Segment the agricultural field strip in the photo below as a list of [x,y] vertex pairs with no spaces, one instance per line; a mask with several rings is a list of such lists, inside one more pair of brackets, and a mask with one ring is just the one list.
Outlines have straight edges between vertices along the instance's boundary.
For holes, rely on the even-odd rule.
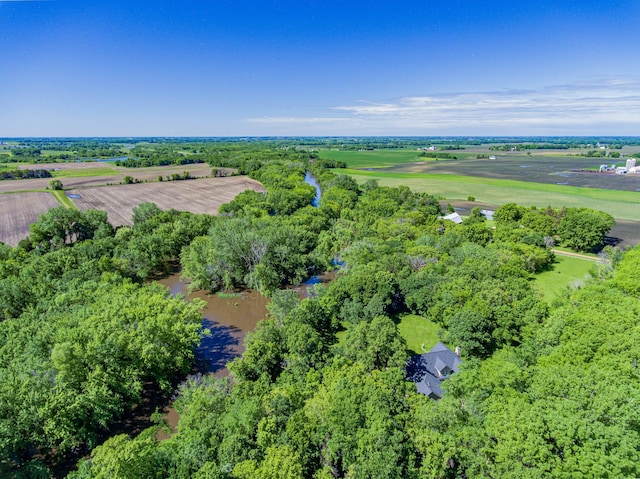
[[383,186],[394,186],[405,185],[417,191],[424,191],[437,196],[444,196],[450,199],[464,199],[468,196],[475,196],[477,200],[495,204],[514,202],[528,206],[532,205],[543,207],[549,205],[557,207],[589,207],[607,212],[618,219],[640,221],[640,210],[637,206],[640,202],[640,193],[636,192],[598,189],[498,179],[472,177],[459,175],[414,173],[409,174],[345,169],[338,171],[350,175],[360,182],[376,178]]
[[50,193],[59,204],[61,206],[72,209],[77,209],[76,205],[72,201],[68,196],[66,196],[65,192],[61,190],[52,190]]
[[640,192],[634,192],[593,188],[587,188],[564,185],[537,183],[505,179],[483,178],[469,176],[449,174],[411,173],[398,173],[378,171],[366,171],[350,169],[334,170],[336,172],[343,172],[350,175],[378,178],[411,179],[424,179],[472,184],[481,184],[499,187],[510,187],[525,190],[555,193],[612,201],[637,204],[640,200]]
[[29,232],[29,225],[37,221],[40,215],[50,209],[58,206],[58,202],[48,192],[32,192],[9,195],[0,195],[0,241],[13,246],[16,246],[20,240],[28,236]]
[[146,183],[127,185],[118,185],[81,189],[73,189],[68,192],[79,195],[80,199],[73,199],[74,204],[82,211],[89,209],[98,209],[107,211],[110,222],[115,225],[130,225],[133,208],[142,202],[154,202],[162,209],[174,209],[197,213],[216,214],[220,205],[230,201],[239,193],[248,189],[252,189],[256,191],[265,191],[261,184],[246,177],[236,176],[237,177],[209,178],[183,181]]
[[[59,167],[69,165],[69,170],[63,175],[59,175],[54,170],[54,177],[60,179],[66,189],[99,186],[121,183],[123,179],[127,175],[141,181],[157,181],[160,174],[165,178],[173,173],[182,174],[185,170],[195,177],[208,176],[211,172],[211,167],[201,164],[140,168],[124,168],[116,167],[109,169],[83,165],[96,165],[96,163],[79,163],[75,164],[54,164]],[[10,180],[0,181],[0,193],[14,193],[38,190],[45,191],[48,185],[50,178],[34,179]],[[100,176],[108,171],[110,172],[109,176]],[[98,174],[91,174],[97,170]],[[41,165],[28,165],[32,166],[43,166]]]

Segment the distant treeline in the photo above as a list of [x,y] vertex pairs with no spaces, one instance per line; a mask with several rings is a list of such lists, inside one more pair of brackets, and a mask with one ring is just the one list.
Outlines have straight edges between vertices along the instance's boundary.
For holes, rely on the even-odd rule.
[[3,158],[3,162],[17,162],[48,163],[58,161],[74,161],[84,158],[101,159],[119,157],[129,157],[117,165],[128,167],[158,166],[218,161],[219,156],[241,151],[244,156],[248,150],[292,151],[314,153],[319,149],[360,150],[421,149],[434,144],[440,151],[459,150],[474,146],[491,145],[490,149],[498,151],[545,149],[588,148],[598,144],[606,144],[609,149],[619,149],[625,146],[640,146],[640,138],[636,137],[266,137],[232,138],[225,137],[209,138],[182,138],[159,137],[155,138],[65,138],[13,139],[7,150],[11,153]]
[[423,152],[418,156],[422,157],[431,158],[452,159],[457,159],[457,156],[444,152]]
[[[490,146],[489,149],[495,151],[527,150],[550,149],[572,149],[590,147],[598,142],[579,142],[557,143],[537,143],[522,143],[514,144],[510,143]],[[633,145],[638,143],[634,142],[632,143],[622,143],[608,144],[607,149],[620,149],[626,145]]]
[[0,180],[28,179],[31,178],[51,178],[52,176],[49,170],[43,169],[35,169],[31,170],[25,169],[22,170],[18,169],[12,169],[14,170],[0,171]]
[[202,159],[198,158],[188,158],[182,155],[176,154],[165,155],[159,154],[155,154],[151,156],[143,158],[135,158],[129,157],[125,160],[117,160],[113,163],[117,166],[121,167],[136,168],[156,166],[183,165],[190,164],[203,163]]

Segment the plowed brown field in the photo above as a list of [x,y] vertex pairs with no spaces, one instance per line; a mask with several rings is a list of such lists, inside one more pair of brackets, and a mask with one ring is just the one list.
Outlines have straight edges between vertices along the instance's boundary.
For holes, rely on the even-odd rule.
[[131,225],[132,209],[142,202],[152,202],[162,209],[173,209],[197,213],[216,214],[220,205],[230,201],[239,193],[248,189],[256,191],[264,191],[263,185],[242,175],[237,177],[212,178],[167,182],[160,182],[81,188],[68,191],[68,195],[77,195],[81,197],[71,199],[80,210],[95,209],[107,211],[109,220],[114,226],[123,225]]
[[35,192],[33,193],[24,193],[0,195],[0,241],[13,246],[16,246],[20,240],[26,238],[29,233],[29,225],[38,220],[39,215],[54,207],[59,206],[57,202],[49,193],[41,192]]

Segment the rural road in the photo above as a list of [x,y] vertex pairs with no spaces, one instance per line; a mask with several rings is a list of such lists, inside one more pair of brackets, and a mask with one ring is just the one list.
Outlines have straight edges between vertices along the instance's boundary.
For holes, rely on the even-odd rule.
[[573,257],[595,261],[599,261],[599,258],[591,256],[578,253],[563,251],[555,249],[550,250],[555,254],[566,256]]

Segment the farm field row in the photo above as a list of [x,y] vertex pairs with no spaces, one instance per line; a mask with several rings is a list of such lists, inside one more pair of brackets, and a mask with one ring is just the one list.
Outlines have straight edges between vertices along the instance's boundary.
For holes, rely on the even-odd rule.
[[194,213],[215,215],[222,204],[230,201],[239,193],[248,189],[256,191],[265,191],[260,183],[243,176],[235,176],[219,178],[206,178],[182,181],[145,183],[125,185],[116,185],[68,190],[68,194],[72,196],[74,204],[82,211],[89,209],[97,209],[107,211],[109,222],[115,226],[126,225],[132,225],[131,216],[134,207],[143,202],[153,202],[162,210],[172,209],[187,211]]
[[[53,170],[52,176],[62,181],[65,189],[69,189],[122,183],[125,176],[130,176],[136,180],[143,182],[148,181],[157,181],[160,175],[165,179],[173,174],[181,175],[186,171],[193,177],[205,177],[211,175],[211,167],[205,164],[197,164],[157,167],[135,168],[113,167],[105,166],[105,163],[91,162],[89,163],[67,163],[40,165],[24,165],[25,169],[44,168]],[[37,179],[9,180],[0,181],[0,193],[9,193],[38,190],[45,190],[50,180],[49,178]]]
[[475,197],[477,201],[500,205],[510,202],[515,202],[522,205],[544,207],[549,205],[555,207],[586,207],[604,211],[619,219],[640,221],[640,192],[621,191],[529,182],[505,179],[485,178],[449,174],[403,173],[384,171],[369,171],[346,169],[338,172],[351,175],[359,184],[374,178],[380,185],[394,187],[405,185],[415,191],[426,192],[440,197],[463,200],[470,196]]
[[[265,191],[261,184],[244,176],[218,178],[208,178],[169,182],[158,182],[123,185],[99,186],[88,188],[85,182],[82,187],[68,190],[65,199],[82,211],[89,209],[99,209],[107,211],[109,220],[114,226],[130,225],[133,208],[143,202],[153,202],[163,209],[174,209],[199,213],[216,214],[221,204],[231,201],[235,195],[247,189],[258,191]],[[28,236],[30,224],[38,220],[39,215],[60,204],[50,192],[21,192],[13,194],[0,194],[0,241],[13,246],[17,245],[20,240]],[[79,198],[69,198],[70,194]]]
[[25,238],[29,235],[29,225],[37,221],[40,215],[44,213],[51,208],[59,206],[55,198],[47,192],[28,192],[19,194],[5,195],[0,195],[0,241],[15,247],[19,241]]
[[[601,164],[623,166],[627,160],[610,158],[591,158],[579,156],[572,156],[559,150],[536,152],[530,155],[526,152],[498,152],[477,150],[472,152],[459,151],[435,152],[431,153],[456,156],[457,159],[440,159],[420,157],[420,152],[413,150],[340,151],[328,150],[319,152],[321,157],[345,162],[349,168],[397,173],[427,173],[454,174],[485,178],[508,179],[529,182],[631,191],[640,191],[640,175],[628,175],[602,174],[596,172]],[[481,153],[485,158],[476,158]],[[585,172],[590,169],[593,173]],[[494,155],[494,159],[487,158]]]

